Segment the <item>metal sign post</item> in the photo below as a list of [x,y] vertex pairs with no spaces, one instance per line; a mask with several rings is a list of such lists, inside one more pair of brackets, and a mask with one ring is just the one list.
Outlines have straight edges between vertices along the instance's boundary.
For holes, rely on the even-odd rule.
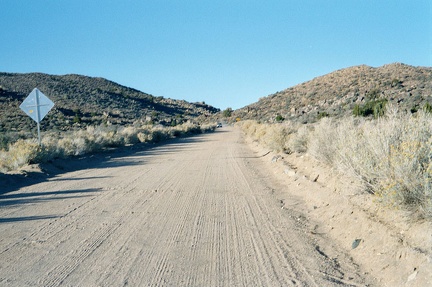
[[53,107],[54,103],[40,91],[36,87],[28,96],[23,102],[20,106],[21,111],[22,110],[35,121],[37,122],[38,136],[38,142],[41,146],[40,123],[40,122]]

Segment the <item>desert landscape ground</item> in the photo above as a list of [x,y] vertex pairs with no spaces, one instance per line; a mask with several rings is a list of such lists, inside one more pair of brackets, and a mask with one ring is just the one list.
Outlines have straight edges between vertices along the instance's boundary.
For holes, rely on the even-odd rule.
[[110,286],[200,287],[215,286],[303,286],[432,287],[432,21],[432,1],[376,1],[85,1],[3,1],[0,5],[2,12],[0,66],[0,287],[57,286],[101,287]]
[[148,149],[128,149],[70,160],[57,161],[43,167],[38,180],[38,166],[34,168],[28,184],[23,181],[4,181],[9,192],[0,194],[1,231],[0,246],[0,285],[5,286],[380,286],[379,281],[349,254],[349,250],[315,228],[306,209],[301,213],[302,199],[290,193],[263,161],[269,162],[259,150],[254,151],[246,144],[240,130],[227,126],[216,132],[173,141]]
[[[67,83],[58,83],[55,89],[76,100],[78,107],[88,91],[97,99],[105,99],[99,109],[113,107],[112,99],[132,98],[146,104],[143,110],[134,114],[129,105],[111,121],[111,112],[101,123],[96,114],[88,116],[77,110],[73,124],[58,110],[58,116],[47,120],[54,127],[64,123],[65,131],[45,128],[41,147],[24,130],[24,121],[2,121],[4,132],[0,136],[0,286],[358,286],[432,286],[432,207],[430,182],[432,177],[430,68],[413,67],[396,63],[375,69],[364,66],[343,69],[262,99],[257,103],[235,111],[229,108],[221,112],[203,103],[194,104],[152,96],[102,79],[74,76],[78,90],[70,90]],[[25,82],[6,81],[0,88],[2,103],[9,114],[2,119],[12,119],[17,112],[15,107],[26,94],[19,90]],[[7,74],[8,78],[33,79],[31,75]],[[35,74],[48,80],[47,88],[52,87],[52,75]],[[373,86],[365,85],[372,77],[382,79]],[[343,100],[331,101],[341,93],[346,95]],[[107,86],[103,89],[95,88],[100,81]],[[224,121],[224,128],[215,128]]]

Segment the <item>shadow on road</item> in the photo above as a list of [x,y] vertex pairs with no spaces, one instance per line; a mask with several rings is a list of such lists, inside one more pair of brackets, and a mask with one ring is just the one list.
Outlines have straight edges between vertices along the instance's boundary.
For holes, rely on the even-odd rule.
[[[79,190],[56,191],[42,192],[28,192],[5,194],[0,195],[0,208],[5,207],[10,207],[18,205],[33,204],[44,203],[42,202],[61,200],[76,198],[88,197],[92,195],[92,193],[101,192],[101,189],[83,189]],[[0,217],[0,224],[5,223],[21,222],[25,221],[38,220],[43,220],[57,218],[62,216],[60,215],[36,215],[32,216],[10,217]]]
[[44,216],[34,216],[18,217],[0,218],[0,224],[5,223],[18,222],[25,221],[38,220],[51,219],[59,217],[60,216],[52,215],[46,215]]
[[27,204],[55,200],[59,200],[71,198],[84,197],[89,196],[88,193],[100,192],[102,189],[84,189],[80,190],[55,191],[47,192],[26,192],[20,193],[6,194],[0,195],[0,207],[7,206]]

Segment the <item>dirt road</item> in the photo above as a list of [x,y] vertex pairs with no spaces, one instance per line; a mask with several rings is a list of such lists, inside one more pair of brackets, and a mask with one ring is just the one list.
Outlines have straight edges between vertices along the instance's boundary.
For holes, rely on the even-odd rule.
[[[213,133],[175,141],[152,148],[100,155],[71,161],[64,171],[37,183],[0,195],[0,286],[365,286],[368,282],[356,265],[341,251],[333,248],[332,242],[317,241],[310,232],[304,216],[286,207],[282,208],[276,194],[285,191],[270,174],[261,168],[261,159],[244,144],[240,132],[227,126]],[[329,257],[324,249],[338,255]]]

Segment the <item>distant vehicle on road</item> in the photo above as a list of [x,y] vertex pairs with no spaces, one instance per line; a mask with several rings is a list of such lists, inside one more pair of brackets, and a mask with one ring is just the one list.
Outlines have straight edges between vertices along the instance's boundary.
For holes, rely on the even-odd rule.
[[217,126],[215,127],[220,128],[222,127],[222,123],[217,123]]

